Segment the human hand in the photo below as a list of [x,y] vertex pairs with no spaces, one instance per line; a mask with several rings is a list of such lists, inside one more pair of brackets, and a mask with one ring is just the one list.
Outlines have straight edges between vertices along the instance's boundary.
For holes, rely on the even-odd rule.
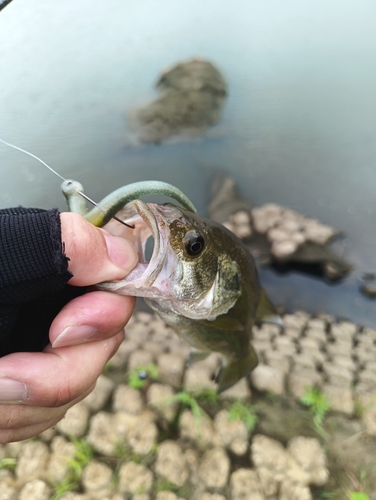
[[[123,329],[132,314],[135,298],[117,295],[101,291],[92,291],[71,300],[55,318],[50,328],[50,344],[40,353],[13,353],[0,358],[0,443],[4,443],[26,439],[34,436],[57,423],[65,414],[68,409],[91,392],[104,366],[117,350],[124,337]],[[69,269],[74,276],[68,284],[79,286],[87,286],[103,281],[122,279],[134,268],[137,262],[137,255],[131,243],[126,240],[114,237],[90,224],[82,217],[71,213],[61,213],[62,239],[65,244],[65,254],[70,258]]]

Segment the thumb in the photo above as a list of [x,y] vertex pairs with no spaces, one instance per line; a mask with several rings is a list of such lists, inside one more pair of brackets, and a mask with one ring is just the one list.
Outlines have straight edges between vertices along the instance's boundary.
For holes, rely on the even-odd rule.
[[84,286],[93,285],[105,281],[119,280],[125,277],[137,264],[137,254],[131,242],[125,239],[114,236],[102,229],[96,227],[87,221],[80,215],[68,212],[60,213],[62,240],[64,247],[64,253],[69,259],[68,269],[74,275],[68,283],[77,286]]

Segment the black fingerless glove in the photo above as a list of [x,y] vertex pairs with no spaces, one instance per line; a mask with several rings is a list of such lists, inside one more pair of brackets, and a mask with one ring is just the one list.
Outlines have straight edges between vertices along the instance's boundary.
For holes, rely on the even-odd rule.
[[54,318],[66,303],[85,292],[87,288],[73,287],[66,285],[72,275],[68,270],[68,259],[65,255],[61,237],[61,224],[58,210],[27,209],[20,207],[0,210],[0,357],[12,352],[29,351],[41,351],[49,341],[49,328]]

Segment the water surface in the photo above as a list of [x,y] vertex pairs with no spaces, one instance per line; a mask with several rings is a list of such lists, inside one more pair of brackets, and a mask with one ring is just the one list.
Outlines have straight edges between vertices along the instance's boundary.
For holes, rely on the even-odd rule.
[[[376,271],[375,232],[376,210],[375,192],[376,182],[376,4],[370,0],[261,1],[167,0],[122,0],[62,2],[15,0],[0,13],[0,136],[40,156],[64,176],[80,180],[91,197],[98,200],[122,184],[151,178],[168,181],[182,188],[204,213],[206,209],[212,167],[223,168],[236,178],[243,194],[256,204],[272,201],[292,207],[345,231],[347,237],[336,246],[355,266],[355,272],[341,285],[329,286],[316,279],[294,274],[279,276],[270,271],[262,272],[262,280],[278,304],[307,309],[311,312],[322,310],[376,327],[376,304],[358,294],[359,273]],[[153,87],[162,68],[194,56],[210,59],[222,71],[229,84],[229,95],[221,122],[200,139],[145,146],[139,145],[127,128],[126,112],[155,98]],[[0,207],[16,205],[66,208],[59,189],[60,181],[33,160],[0,144]]]

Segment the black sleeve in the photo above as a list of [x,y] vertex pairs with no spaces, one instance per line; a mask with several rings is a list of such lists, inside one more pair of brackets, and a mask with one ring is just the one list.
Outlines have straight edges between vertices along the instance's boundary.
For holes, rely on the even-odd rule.
[[68,270],[68,259],[65,255],[61,237],[60,217],[58,210],[27,209],[20,207],[16,208],[0,210],[0,356],[13,352],[42,350],[47,344],[49,328],[55,316],[69,300],[84,293],[87,289],[66,285],[72,275]]

